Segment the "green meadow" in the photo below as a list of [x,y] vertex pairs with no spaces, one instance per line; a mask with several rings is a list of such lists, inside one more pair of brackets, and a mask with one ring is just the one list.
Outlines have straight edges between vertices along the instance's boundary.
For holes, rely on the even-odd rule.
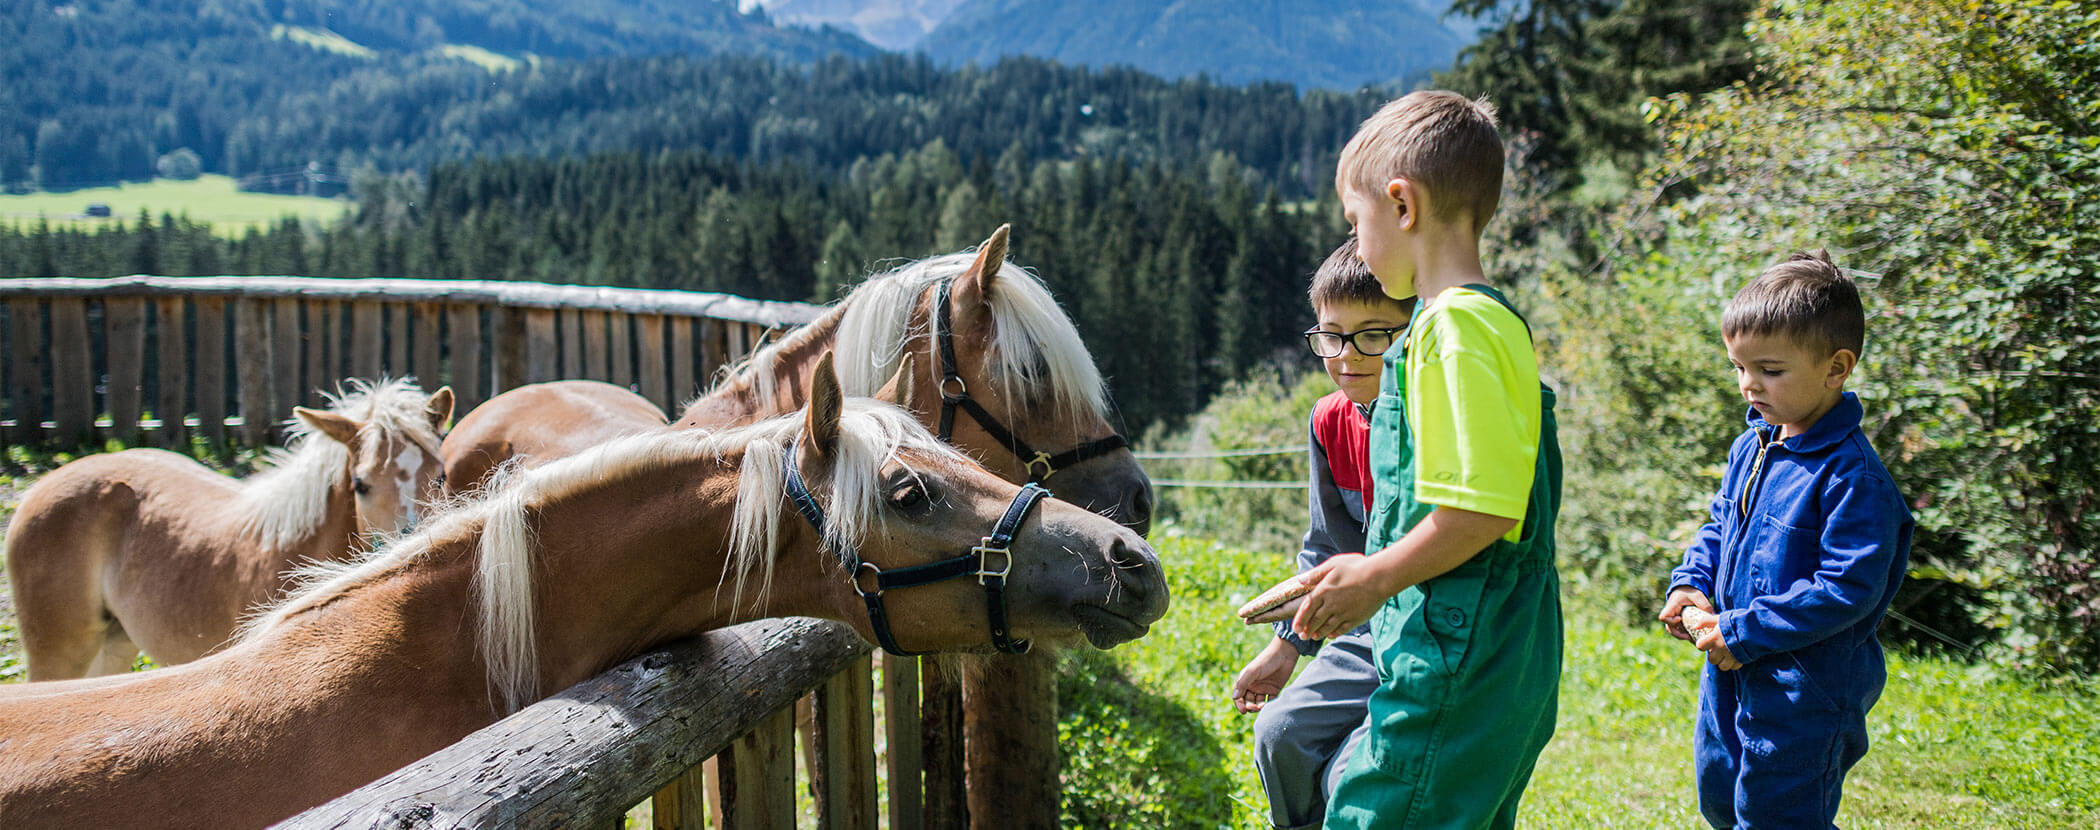
[[[274,224],[287,216],[296,216],[303,224],[327,224],[338,220],[353,203],[344,199],[243,192],[237,189],[234,178],[221,175],[205,175],[190,181],[157,179],[150,182],[52,192],[43,191],[26,194],[0,194],[0,223],[21,228],[33,227],[41,219],[56,227],[90,230],[119,223],[134,225],[142,208],[157,218],[165,213],[211,224],[218,235],[235,239],[250,230]],[[108,204],[112,215],[106,218],[85,216],[88,205]]]

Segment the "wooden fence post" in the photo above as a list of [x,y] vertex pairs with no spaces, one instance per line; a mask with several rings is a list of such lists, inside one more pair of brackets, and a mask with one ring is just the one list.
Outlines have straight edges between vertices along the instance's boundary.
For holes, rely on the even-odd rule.
[[[415,378],[419,387],[427,392],[432,392],[445,385],[446,380],[441,366],[441,333],[442,309],[437,303],[421,302],[413,306],[413,331],[414,335],[413,354],[408,370]],[[463,409],[456,414],[465,414]]]
[[375,381],[383,370],[382,364],[384,356],[384,310],[375,302],[358,302],[351,305],[351,363],[350,372],[351,376]]
[[107,369],[105,382],[111,426],[106,436],[128,446],[138,446],[140,435],[139,422],[143,405],[145,333],[145,300],[134,297],[113,297],[104,301],[103,328]]
[[1056,830],[1060,811],[1059,761],[1054,658],[1040,651],[1015,655],[999,654],[986,660],[982,672],[964,680],[965,760],[971,815],[999,817],[1002,828]]
[[556,313],[553,309],[532,308],[524,310],[524,360],[522,383],[538,383],[559,379],[559,346]]
[[922,679],[920,710],[924,774],[924,826],[938,830],[969,830],[970,818],[966,786],[964,743],[964,716],[961,700],[961,681],[938,662],[921,660],[920,664]]
[[830,677],[815,691],[816,757],[811,773],[815,782],[819,825],[832,830],[876,830],[878,823],[878,797],[874,752],[872,659],[864,654],[842,671]]
[[583,313],[575,307],[564,307],[558,310],[558,323],[561,357],[561,378],[566,379],[584,379],[582,319]]
[[77,297],[58,297],[51,301],[51,331],[53,420],[56,428],[54,439],[62,446],[86,445],[91,439],[94,419],[94,376],[90,338],[86,320],[86,301]]
[[157,332],[157,375],[158,391],[155,408],[162,424],[158,442],[160,446],[178,450],[186,449],[188,444],[184,419],[189,410],[187,399],[187,381],[190,373],[189,346],[190,338],[187,334],[185,301],[180,297],[164,297],[156,300]]
[[637,358],[639,393],[646,399],[667,412],[674,412],[674,405],[666,393],[666,371],[664,347],[664,319],[661,315],[646,314],[636,316],[634,320],[638,352]]
[[447,331],[449,346],[449,377],[457,402],[455,411],[462,414],[469,412],[484,400],[481,369],[482,365],[479,307],[471,305],[453,305],[448,308]]
[[304,389],[316,386],[320,383],[318,379],[302,384],[302,350],[309,343],[308,329],[301,323],[300,300],[284,297],[271,301],[273,313],[272,348],[272,382],[274,407],[271,420],[273,441],[281,439],[284,432],[279,420],[292,416],[291,409],[307,397]]
[[239,386],[237,394],[243,424],[240,434],[242,442],[251,447],[259,447],[269,442],[272,434],[271,425],[278,416],[271,399],[270,369],[273,363],[267,300],[244,298],[236,302],[235,313],[237,382]]
[[526,345],[525,309],[498,306],[491,309],[495,368],[491,386],[491,397],[530,382],[526,376]]
[[12,403],[16,426],[11,436],[12,443],[24,445],[40,445],[46,440],[41,427],[46,415],[45,396],[50,387],[46,380],[46,343],[43,305],[38,299],[31,298],[9,300],[11,358],[6,391]]
[[632,356],[632,347],[631,319],[625,315],[612,315],[607,319],[610,348],[610,383],[632,389],[634,382],[634,370]]
[[331,317],[335,316],[338,309],[336,303],[320,300],[305,300],[305,327],[303,331],[305,382],[295,399],[303,406],[316,407],[322,405],[323,391],[332,391],[340,377],[336,368],[330,365],[330,356],[340,348],[332,342],[337,334],[337,327]]
[[884,713],[888,780],[890,830],[921,830],[924,826],[922,773],[923,769],[919,687],[920,683],[919,658],[885,653],[882,657],[885,709]]
[[387,320],[386,335],[386,361],[382,373],[391,378],[401,378],[412,374],[410,367],[411,326],[409,305],[402,302],[391,302],[384,305]]
[[692,318],[679,316],[670,318],[671,332],[668,340],[671,352],[670,367],[670,404],[667,409],[675,421],[682,415],[678,408],[697,395],[698,390],[695,384],[693,368],[694,361],[693,322]]
[[219,450],[226,437],[227,395],[226,380],[227,374],[225,302],[217,297],[199,297],[195,302],[195,357],[193,367],[195,373],[196,409],[199,419],[199,434]]
[[734,742],[729,750],[717,757],[719,797],[711,800],[710,808],[719,810],[714,826],[726,830],[763,830],[795,826],[794,706],[791,702],[759,722],[750,733]]

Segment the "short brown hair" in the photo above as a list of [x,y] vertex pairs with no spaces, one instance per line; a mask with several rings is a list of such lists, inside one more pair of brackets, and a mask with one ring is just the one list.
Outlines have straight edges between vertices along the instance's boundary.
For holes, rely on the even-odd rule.
[[1373,305],[1385,302],[1398,302],[1387,295],[1377,279],[1358,255],[1356,238],[1352,236],[1328,255],[1313,276],[1307,296],[1315,310],[1328,305],[1344,303],[1363,305]]
[[1806,346],[1818,347],[1834,354],[1838,350],[1851,350],[1855,356],[1862,355],[1865,325],[1862,305],[1856,284],[1835,265],[1825,249],[1799,253],[1767,269],[1740,290],[1726,305],[1722,319],[1723,337],[1732,338],[1742,334],[1787,336]]
[[1504,147],[1498,131],[1494,107],[1484,100],[1473,100],[1451,91],[1420,90],[1387,103],[1363,123],[1340,155],[1336,179],[1366,194],[1381,193],[1392,178],[1407,178],[1432,195],[1433,218],[1442,221],[1469,218],[1476,233],[1485,227],[1498,207],[1503,177]]

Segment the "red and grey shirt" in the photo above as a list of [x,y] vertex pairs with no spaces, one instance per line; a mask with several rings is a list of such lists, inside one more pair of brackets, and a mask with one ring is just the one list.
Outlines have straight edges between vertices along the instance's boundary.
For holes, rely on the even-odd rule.
[[[1309,422],[1309,522],[1296,563],[1301,574],[1340,553],[1363,553],[1366,518],[1374,491],[1368,463],[1370,407],[1353,403],[1339,390],[1317,401]],[[1304,654],[1316,653],[1319,643],[1299,638],[1286,620],[1276,624],[1276,633]]]

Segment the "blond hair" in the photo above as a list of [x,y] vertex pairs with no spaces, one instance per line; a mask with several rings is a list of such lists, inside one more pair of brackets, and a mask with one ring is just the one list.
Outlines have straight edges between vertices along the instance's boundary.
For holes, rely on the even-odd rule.
[[1336,182],[1365,194],[1381,194],[1392,179],[1406,178],[1430,195],[1431,218],[1440,221],[1469,220],[1476,234],[1483,229],[1498,207],[1503,175],[1504,151],[1493,106],[1484,100],[1473,100],[1451,91],[1422,90],[1387,103],[1364,122],[1340,154]]

